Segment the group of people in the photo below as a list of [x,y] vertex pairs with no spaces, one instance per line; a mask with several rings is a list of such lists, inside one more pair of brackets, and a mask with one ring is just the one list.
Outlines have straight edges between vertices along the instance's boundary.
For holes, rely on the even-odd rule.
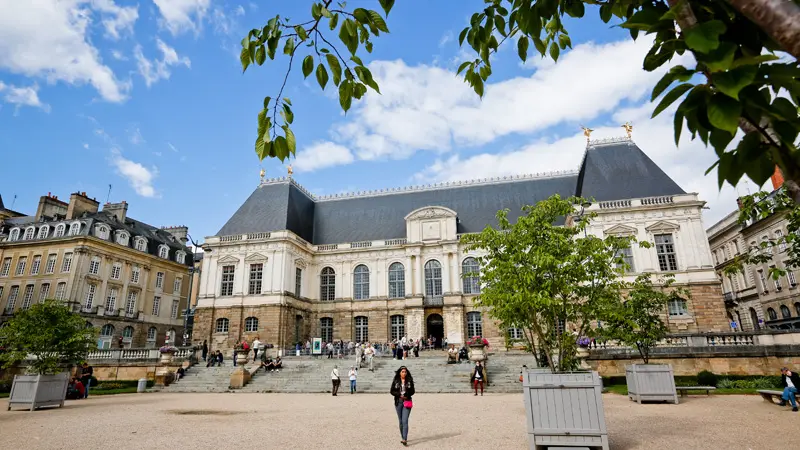
[[66,397],[68,399],[79,399],[88,398],[89,388],[91,386],[93,375],[93,367],[86,362],[83,362],[79,368],[77,376],[71,377],[68,385]]
[[463,361],[468,361],[469,359],[467,347],[463,345],[460,349],[456,349],[455,345],[451,345],[447,352],[447,363],[450,364],[460,363]]

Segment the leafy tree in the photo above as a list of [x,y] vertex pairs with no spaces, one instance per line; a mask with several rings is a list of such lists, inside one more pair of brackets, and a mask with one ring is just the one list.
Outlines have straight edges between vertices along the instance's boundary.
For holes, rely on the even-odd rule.
[[0,340],[5,350],[0,356],[4,369],[25,360],[30,355],[34,356],[29,368],[31,372],[44,375],[59,373],[67,366],[75,364],[84,359],[88,351],[95,344],[95,331],[87,327],[85,322],[79,315],[72,312],[63,302],[49,299],[34,305],[30,309],[18,311],[5,327],[0,328]]
[[[598,14],[606,24],[613,20],[629,30],[633,40],[642,32],[654,36],[654,44],[642,63],[646,71],[654,71],[676,56],[689,52],[694,56],[695,67],[674,66],[654,87],[651,101],[664,94],[654,111],[654,117],[683,97],[674,117],[676,145],[684,128],[707,144],[711,144],[719,159],[710,169],[717,166],[719,186],[726,181],[735,185],[745,174],[761,186],[778,166],[782,170],[791,199],[800,204],[800,157],[798,153],[800,86],[800,6],[796,0],[484,0],[485,9],[475,12],[459,36],[459,45],[467,44],[478,54],[476,60],[464,62],[457,71],[479,96],[483,96],[485,83],[492,73],[491,58],[503,43],[515,40],[520,59],[524,62],[531,53],[558,60],[560,52],[573,45],[565,25],[565,17],[583,18],[588,10]],[[379,93],[379,87],[360,57],[373,51],[373,38],[389,31],[386,21],[378,12],[359,7],[348,11],[345,2],[311,1],[311,20],[294,23],[276,14],[263,28],[251,30],[242,42],[241,63],[245,71],[252,62],[262,66],[267,57],[274,59],[280,44],[288,60],[288,70],[276,97],[266,97],[258,117],[258,132],[255,147],[258,158],[277,157],[282,161],[296,152],[296,138],[289,127],[294,119],[290,98],[281,97],[296,58],[303,58],[301,66],[304,78],[313,73],[323,90],[330,79],[338,89],[340,105],[345,112],[371,88]],[[395,0],[377,0],[387,19]],[[732,151],[724,151],[735,138],[738,129],[745,133]],[[792,56],[796,60],[778,61],[778,50]],[[338,42],[335,46],[326,35],[338,29]],[[279,112],[283,122],[276,122]]]
[[661,340],[667,336],[668,329],[661,317],[667,310],[669,300],[690,296],[689,291],[684,288],[671,288],[675,277],[669,276],[659,281],[658,286],[653,284],[651,274],[646,273],[638,276],[635,281],[625,286],[625,293],[621,302],[612,303],[609,309],[605,311],[603,325],[601,333],[604,338],[616,340],[623,344],[637,349],[645,364],[649,363],[651,349]]
[[[491,316],[507,326],[513,326],[523,330],[531,350],[535,355],[537,346],[544,352],[553,371],[558,372],[575,368],[576,336],[567,330],[567,325],[581,336],[591,335],[591,322],[596,320],[611,302],[618,302],[620,291],[618,250],[631,245],[628,238],[609,236],[603,240],[585,233],[588,220],[575,220],[576,212],[574,205],[583,203],[583,199],[573,197],[565,199],[555,195],[532,206],[523,207],[524,214],[513,225],[508,219],[508,209],[498,212],[499,229],[488,227],[480,233],[467,235],[461,238],[468,249],[481,251],[484,255],[478,258],[481,268],[481,291],[474,301],[477,306],[486,308]],[[559,226],[566,216],[571,226]],[[587,214],[583,219],[590,219],[592,215]]]

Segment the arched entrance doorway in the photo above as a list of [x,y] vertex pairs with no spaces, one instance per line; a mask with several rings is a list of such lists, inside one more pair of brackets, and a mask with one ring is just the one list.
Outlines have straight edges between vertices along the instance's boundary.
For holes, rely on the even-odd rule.
[[428,315],[426,322],[426,334],[425,338],[431,336],[436,338],[436,347],[441,347],[442,340],[444,336],[444,322],[442,316],[436,313]]

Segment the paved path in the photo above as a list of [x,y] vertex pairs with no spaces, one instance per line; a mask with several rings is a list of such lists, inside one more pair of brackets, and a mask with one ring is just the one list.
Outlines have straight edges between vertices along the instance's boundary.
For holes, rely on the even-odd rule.
[[[254,448],[275,449],[383,449],[402,448],[390,395],[369,394],[333,396],[322,394],[172,394],[159,393],[106,396],[68,402],[64,409],[6,412],[6,400],[0,401],[0,435],[3,449],[112,449],[117,450]],[[638,405],[619,395],[605,394],[604,398],[611,448],[615,450],[660,449],[689,449],[764,450],[793,448],[787,432],[800,430],[800,414],[765,403],[757,396],[736,396],[688,397],[679,405],[657,404]],[[409,447],[421,449],[528,449],[521,394],[504,394],[477,396],[458,394],[429,394],[415,396],[415,406],[410,419]]]

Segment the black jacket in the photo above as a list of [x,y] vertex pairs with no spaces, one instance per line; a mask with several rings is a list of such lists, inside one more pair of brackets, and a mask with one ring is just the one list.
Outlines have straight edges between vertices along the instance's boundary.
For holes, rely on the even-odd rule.
[[[401,388],[399,379],[393,382],[389,393],[394,396],[394,404],[397,405],[401,401],[400,396],[400,392]],[[414,395],[415,391],[413,380],[407,378],[406,383],[407,383],[405,395],[405,400],[412,400],[412,396]]]
[[788,387],[787,378],[790,378],[794,386],[800,391],[800,374],[799,376],[797,372],[793,372],[792,371],[791,376],[782,375],[782,387],[784,388]]

